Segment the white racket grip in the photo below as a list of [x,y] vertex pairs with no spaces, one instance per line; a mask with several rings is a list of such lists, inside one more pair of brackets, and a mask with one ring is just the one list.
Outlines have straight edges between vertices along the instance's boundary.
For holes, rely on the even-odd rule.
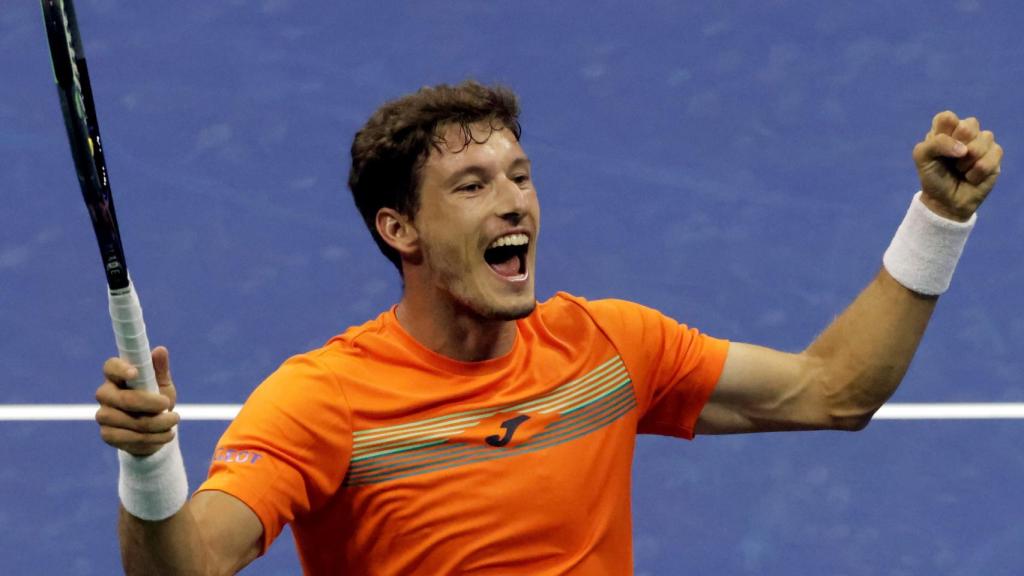
[[131,281],[126,288],[108,291],[109,310],[120,357],[137,368],[139,376],[126,382],[131,389],[141,389],[151,392],[159,392],[152,361],[151,353],[139,299]]

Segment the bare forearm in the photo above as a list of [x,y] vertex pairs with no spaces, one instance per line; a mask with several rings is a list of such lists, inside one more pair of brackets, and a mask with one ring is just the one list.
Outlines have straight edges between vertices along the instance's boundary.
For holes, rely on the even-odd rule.
[[[946,290],[973,223],[973,216],[994,186],[999,174],[1003,152],[990,131],[982,131],[976,118],[961,119],[948,110],[933,117],[932,128],[914,148],[913,156],[921,183],[921,191],[911,206],[884,257],[885,268],[855,301],[805,352],[806,356],[819,363],[828,379],[829,404],[839,415],[857,418],[862,425],[893,393],[904,375],[933,312],[937,299],[919,294],[941,294]],[[903,286],[913,287],[916,293]]]
[[697,424],[697,432],[714,434],[828,428],[855,430],[862,428],[897,389],[916,351],[936,305],[937,299],[948,287],[974,220],[974,214],[996,182],[1003,152],[990,131],[982,131],[976,118],[961,119],[947,110],[934,116],[931,129],[912,152],[922,185],[883,258],[884,267],[854,301],[806,350],[796,355],[748,344],[732,343],[717,385]]
[[875,278],[854,301],[804,352],[819,367],[822,385],[826,387],[831,410],[841,427],[858,427],[866,424],[871,415],[893,394],[904,376],[927,326],[937,301],[937,297],[927,297],[912,292],[895,281],[883,268]]
[[119,526],[122,560],[127,575],[204,575],[210,573],[206,565],[204,549],[197,524],[189,505],[187,503],[183,508],[166,520],[155,522],[141,520],[131,515],[122,507],[120,511]]

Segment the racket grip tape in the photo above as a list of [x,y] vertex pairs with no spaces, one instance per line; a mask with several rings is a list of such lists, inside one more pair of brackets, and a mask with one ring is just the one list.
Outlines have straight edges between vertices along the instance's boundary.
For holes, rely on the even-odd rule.
[[108,291],[109,310],[120,358],[132,364],[138,371],[138,376],[126,383],[131,388],[157,393],[158,388],[148,339],[139,298],[130,279],[127,287]]

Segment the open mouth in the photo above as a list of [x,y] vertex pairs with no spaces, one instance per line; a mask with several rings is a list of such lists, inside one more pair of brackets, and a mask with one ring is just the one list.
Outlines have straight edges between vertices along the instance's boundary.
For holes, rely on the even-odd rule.
[[522,233],[514,233],[502,236],[495,240],[484,252],[484,259],[488,264],[498,275],[508,279],[523,279],[526,274],[526,257],[529,247],[529,237]]

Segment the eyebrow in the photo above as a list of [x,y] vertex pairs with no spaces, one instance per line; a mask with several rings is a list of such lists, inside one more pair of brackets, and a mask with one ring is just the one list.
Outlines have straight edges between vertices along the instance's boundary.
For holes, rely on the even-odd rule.
[[529,158],[523,156],[518,157],[512,162],[510,167],[514,169],[525,166],[526,168],[530,168],[532,164]]

